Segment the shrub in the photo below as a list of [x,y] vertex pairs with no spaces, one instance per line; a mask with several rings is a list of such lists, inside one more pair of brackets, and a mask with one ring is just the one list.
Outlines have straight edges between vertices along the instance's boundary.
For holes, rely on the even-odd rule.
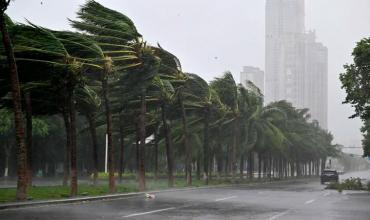
[[[337,192],[342,192],[344,190],[364,190],[364,188],[363,186],[360,178],[349,178],[351,179],[346,179],[341,183],[331,183],[325,188],[328,189],[336,189],[339,191]],[[370,182],[368,182],[367,185],[366,189],[369,190],[370,190]]]
[[366,190],[369,191],[370,191],[370,181],[368,181],[366,185]]

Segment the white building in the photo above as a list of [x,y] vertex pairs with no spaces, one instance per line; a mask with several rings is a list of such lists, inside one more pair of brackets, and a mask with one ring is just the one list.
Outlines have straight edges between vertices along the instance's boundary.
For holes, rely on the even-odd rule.
[[327,128],[328,100],[328,49],[323,44],[316,42],[315,32],[308,32],[306,40],[306,62],[304,84],[304,101],[303,105],[310,109],[310,113],[313,119],[316,119],[320,124],[322,128]]
[[247,82],[250,81],[257,86],[260,90],[263,95],[264,93],[264,87],[265,82],[264,75],[264,71],[263,71],[256,67],[249,66],[245,66],[240,74],[240,81],[243,86],[248,87]]
[[265,99],[266,103],[282,100],[286,100],[292,103],[296,108],[309,108],[313,119],[318,120],[322,128],[327,128],[327,93],[328,55],[327,48],[321,44],[316,42],[314,32],[305,32],[305,0],[267,0],[266,5],[266,35],[265,84]]

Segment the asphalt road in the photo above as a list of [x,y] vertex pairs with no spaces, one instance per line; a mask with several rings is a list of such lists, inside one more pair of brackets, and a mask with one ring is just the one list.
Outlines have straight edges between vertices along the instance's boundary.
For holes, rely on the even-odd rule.
[[331,190],[324,190],[325,186],[321,185],[318,179],[308,181],[282,182],[256,186],[235,186],[231,187],[193,190],[161,193],[157,194],[155,199],[147,199],[141,196],[133,198],[99,201],[76,204],[60,205],[26,208],[0,211],[0,220],[43,220],[50,219],[91,220],[104,219],[108,220],[141,219],[148,220],[177,219],[181,220],[196,219],[242,219],[265,220],[288,219],[296,220],[317,219],[370,220],[370,193],[349,191],[341,193]]

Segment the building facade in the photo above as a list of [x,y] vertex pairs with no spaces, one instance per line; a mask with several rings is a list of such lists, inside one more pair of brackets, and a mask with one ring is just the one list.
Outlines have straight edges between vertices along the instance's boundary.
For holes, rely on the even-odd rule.
[[265,84],[264,71],[256,67],[249,66],[245,66],[240,74],[240,81],[243,86],[248,87],[248,81],[250,81],[259,88],[260,92],[263,94],[264,94]]
[[316,42],[315,32],[305,32],[305,0],[267,0],[266,5],[266,32],[265,85],[265,99],[266,103],[282,100],[286,100],[290,102],[297,108],[309,108],[312,119],[317,120],[323,128],[327,128],[327,78],[328,70],[327,66],[328,56],[327,48],[320,43]]

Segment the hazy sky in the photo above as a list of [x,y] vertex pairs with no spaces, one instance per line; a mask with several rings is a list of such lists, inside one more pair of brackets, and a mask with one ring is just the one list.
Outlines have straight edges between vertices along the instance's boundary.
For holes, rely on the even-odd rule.
[[[236,80],[239,81],[239,73],[244,65],[256,66],[264,69],[264,42],[265,0],[133,0],[98,0],[104,5],[124,13],[133,19],[139,31],[147,41],[153,44],[160,43],[162,47],[172,52],[180,58],[184,71],[196,73],[208,80],[220,75],[226,70],[232,71]],[[341,104],[346,94],[340,88],[339,73],[343,72],[343,64],[351,62],[351,53],[356,42],[365,37],[370,37],[370,0],[306,0],[306,30],[316,30],[318,40],[328,47],[329,51],[329,129],[334,135],[337,142],[346,145],[360,145],[361,135],[359,129],[361,125],[361,121],[347,119],[354,111],[349,107]],[[11,3],[8,13],[14,20],[23,22],[25,18],[37,24],[51,28],[61,30],[70,29],[66,18],[74,18],[79,5],[83,4],[83,0],[16,0]],[[357,153],[361,153],[360,149]]]

